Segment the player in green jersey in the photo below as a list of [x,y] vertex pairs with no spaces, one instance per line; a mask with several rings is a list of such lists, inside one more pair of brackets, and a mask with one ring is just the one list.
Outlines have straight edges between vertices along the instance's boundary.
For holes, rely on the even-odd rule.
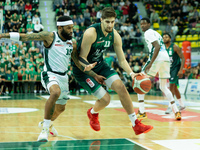
[[[170,85],[170,91],[172,92],[173,96],[175,95],[180,104],[179,109],[181,111],[185,109],[185,107],[183,101],[182,101],[180,93],[177,87],[178,85],[178,80],[179,76],[181,79],[183,75],[183,69],[185,61],[184,55],[183,54],[181,50],[178,46],[171,42],[171,35],[168,33],[164,33],[163,36],[163,40],[170,58],[170,79],[169,77]],[[165,113],[168,114],[172,112],[171,105],[170,103],[169,106]]]
[[133,129],[136,135],[150,131],[153,127],[149,125],[144,125],[140,122],[138,120],[134,111],[134,110],[131,98],[125,86],[114,69],[107,65],[107,64],[103,59],[103,53],[111,47],[113,47],[118,59],[120,66],[134,79],[135,76],[141,74],[136,74],[132,71],[125,58],[124,53],[122,49],[122,41],[120,36],[117,31],[113,28],[115,23],[116,15],[115,10],[111,7],[107,7],[102,10],[102,14],[101,23],[97,23],[90,26],[84,33],[78,44],[77,51],[78,49],[79,59],[80,62],[83,66],[97,62],[96,66],[89,72],[93,73],[92,77],[80,71],[74,64],[73,68],[73,72],[76,79],[89,93],[91,93],[98,98],[94,106],[87,111],[87,114],[90,121],[90,125],[93,130],[98,131],[100,130],[100,124],[98,118],[98,112],[106,107],[110,102],[110,96],[106,90],[102,87],[100,82],[96,79],[97,74],[101,75],[101,77],[105,79],[104,84],[109,87],[113,89],[119,96],[121,102],[124,108],[128,114],[130,119],[132,123]]

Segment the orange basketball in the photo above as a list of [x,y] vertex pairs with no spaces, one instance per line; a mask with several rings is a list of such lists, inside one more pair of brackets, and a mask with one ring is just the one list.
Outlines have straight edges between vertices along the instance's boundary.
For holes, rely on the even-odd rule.
[[145,94],[149,92],[151,88],[151,80],[145,75],[139,76],[141,75],[137,76],[136,76],[132,82],[132,86],[134,91],[139,94]]

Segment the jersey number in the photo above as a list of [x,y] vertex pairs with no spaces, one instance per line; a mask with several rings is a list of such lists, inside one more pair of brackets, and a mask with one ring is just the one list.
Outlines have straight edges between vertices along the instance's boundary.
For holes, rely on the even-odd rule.
[[104,47],[110,47],[110,41],[105,41],[105,43]]

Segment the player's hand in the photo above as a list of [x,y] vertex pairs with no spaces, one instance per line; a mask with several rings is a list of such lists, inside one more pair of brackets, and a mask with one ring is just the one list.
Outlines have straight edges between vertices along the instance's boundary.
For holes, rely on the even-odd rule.
[[85,66],[84,71],[85,73],[85,71],[89,71],[94,68],[97,63],[97,62],[90,64]]
[[106,85],[105,81],[103,80],[107,79],[105,77],[100,75],[97,75],[93,78],[100,84]]
[[151,67],[152,65],[150,63],[145,67],[145,71],[144,71],[147,75],[147,73]]
[[132,79],[133,81],[136,76],[141,76],[145,75],[145,74],[141,72],[142,73],[136,73],[131,75]]
[[181,78],[183,77],[183,71],[181,70],[180,69],[177,75],[177,77],[178,75],[180,79]]

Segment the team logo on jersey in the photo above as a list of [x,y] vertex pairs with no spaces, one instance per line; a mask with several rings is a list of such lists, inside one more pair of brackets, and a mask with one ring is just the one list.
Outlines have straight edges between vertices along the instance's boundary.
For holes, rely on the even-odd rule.
[[109,37],[109,40],[113,39],[112,38],[111,34]]
[[92,82],[93,81],[89,79],[91,78],[87,78],[86,81],[87,83],[91,88],[95,86],[96,85]]
[[58,40],[55,42],[59,43],[62,41]]

